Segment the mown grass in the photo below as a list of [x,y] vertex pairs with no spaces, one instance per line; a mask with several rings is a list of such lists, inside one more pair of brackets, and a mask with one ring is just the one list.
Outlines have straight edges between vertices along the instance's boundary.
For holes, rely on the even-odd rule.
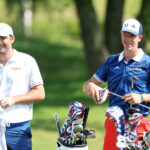
[[44,40],[38,39],[28,39],[24,38],[16,37],[16,42],[14,47],[20,51],[23,51],[34,56],[38,63],[43,77],[46,94],[46,98],[44,102],[34,104],[34,118],[31,123],[32,130],[33,136],[33,150],[56,150],[56,141],[58,137],[58,134],[54,118],[54,113],[57,112],[59,116],[60,124],[62,126],[66,119],[68,114],[68,106],[71,101],[78,101],[85,104],[90,107],[89,118],[88,116],[87,127],[89,129],[95,129],[96,133],[96,139],[89,139],[88,142],[89,150],[98,150],[102,149],[104,134],[105,133],[104,129],[105,111],[104,111],[107,106],[107,102],[101,105],[95,105],[92,100],[92,99],[85,95],[82,91],[82,87],[84,83],[89,77],[86,72],[86,64],[84,60],[84,53],[82,47],[73,45],[45,42]]
[[96,130],[96,138],[88,140],[89,150],[98,150],[100,147],[102,150],[102,146],[104,135],[104,129],[103,125],[105,117],[104,116],[104,109],[107,105],[98,105],[98,106],[93,103],[92,99],[85,95],[82,91],[82,87],[84,83],[88,78],[86,68],[86,63],[84,60],[84,52],[82,47],[68,44],[62,45],[64,44],[45,42],[44,40],[31,38],[31,39],[22,38],[16,36],[16,42],[14,46],[17,50],[25,52],[32,55],[36,59],[38,63],[43,77],[46,94],[46,98],[44,102],[34,104],[34,118],[31,123],[33,135],[33,150],[47,150],[49,149],[54,150],[56,147],[56,142],[58,135],[56,126],[54,118],[54,113],[56,112],[58,113],[61,126],[62,126],[68,114],[68,106],[71,101],[78,101],[84,103],[90,107],[89,117],[87,123],[87,128]]

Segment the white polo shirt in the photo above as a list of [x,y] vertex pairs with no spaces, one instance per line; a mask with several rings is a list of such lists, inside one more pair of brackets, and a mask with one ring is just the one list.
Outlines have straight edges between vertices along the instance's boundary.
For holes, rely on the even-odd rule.
[[[32,87],[36,86],[37,85],[43,84],[43,81],[40,73],[39,68],[34,58],[31,56],[27,54],[20,52],[19,52],[14,49],[14,52],[12,58],[7,62],[5,66],[4,67],[1,63],[0,66],[0,96],[4,96],[6,97],[19,95],[24,94],[30,91]],[[11,106],[13,107],[6,108],[4,112],[3,111],[6,120],[7,122],[12,123],[24,122],[25,121],[32,120],[33,114],[33,104],[19,104],[15,105]]]

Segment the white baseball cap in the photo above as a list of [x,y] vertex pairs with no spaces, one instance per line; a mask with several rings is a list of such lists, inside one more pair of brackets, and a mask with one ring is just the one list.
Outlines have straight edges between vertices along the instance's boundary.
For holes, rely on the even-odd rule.
[[6,37],[10,35],[13,35],[13,30],[12,30],[11,26],[7,25],[9,24],[4,23],[0,23],[0,36],[2,36]]
[[143,31],[143,29],[142,25],[138,20],[134,19],[128,19],[124,21],[122,27],[121,32],[127,32],[131,33],[135,35],[141,35]]

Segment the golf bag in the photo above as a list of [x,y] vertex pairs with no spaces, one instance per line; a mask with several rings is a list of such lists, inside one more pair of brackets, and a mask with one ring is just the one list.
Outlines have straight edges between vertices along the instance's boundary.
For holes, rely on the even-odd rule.
[[87,143],[86,138],[94,138],[95,136],[95,131],[93,130],[89,130],[85,129],[87,119],[89,110],[89,108],[85,106],[87,105],[74,101],[72,101],[69,105],[69,113],[67,118],[60,131],[60,136],[57,140],[57,144],[56,149],[59,150],[88,150],[88,146]]
[[106,111],[106,115],[111,121],[112,119],[116,127],[117,135],[117,144],[116,142],[117,147],[121,150],[125,149],[130,150],[150,150],[150,121],[147,120],[147,118],[143,117],[140,110],[136,108],[132,108],[134,107],[128,109],[127,112],[129,116],[126,119],[124,116],[123,112],[121,108],[117,106],[114,106],[110,107],[105,110]]
[[88,150],[88,147],[86,143],[85,144],[81,144],[77,145],[67,144],[60,138],[58,138],[57,143],[57,150]]

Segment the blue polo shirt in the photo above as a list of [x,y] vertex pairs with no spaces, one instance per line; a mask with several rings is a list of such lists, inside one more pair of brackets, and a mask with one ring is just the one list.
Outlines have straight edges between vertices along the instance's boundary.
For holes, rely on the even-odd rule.
[[[136,77],[140,80],[134,82],[133,93],[142,93],[142,94],[146,93],[150,93],[150,56],[146,55],[142,50],[143,49],[139,49],[138,55],[136,56],[127,63],[126,62],[123,56],[124,52],[114,55],[110,56],[104,63],[97,71],[94,75],[97,80],[103,83],[104,82],[108,82],[108,89],[113,92],[119,95],[123,96],[126,94],[131,93],[131,89],[132,77]],[[130,107],[129,103],[126,103],[120,98],[116,96],[111,94],[110,98],[109,99],[109,106],[117,106],[121,107],[124,112],[125,116],[127,116],[126,109]],[[149,114],[149,109],[147,109],[141,106],[137,105],[133,105],[133,107],[139,108],[142,112],[142,114],[147,115]],[[150,103],[144,102],[143,101],[143,105],[150,106]]]

